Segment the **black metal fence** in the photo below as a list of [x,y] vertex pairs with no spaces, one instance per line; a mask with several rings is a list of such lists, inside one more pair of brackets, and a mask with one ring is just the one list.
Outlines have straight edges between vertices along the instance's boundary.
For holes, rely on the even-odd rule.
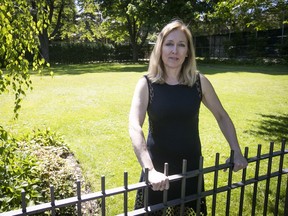
[[[244,201],[247,197],[245,192],[248,186],[252,186],[252,194],[250,191],[251,203],[249,210],[249,215],[256,215],[256,204],[261,205],[262,215],[267,215],[273,208],[273,215],[288,215],[288,165],[286,155],[288,151],[285,147],[286,141],[283,139],[280,150],[274,152],[274,142],[270,142],[270,149],[268,154],[261,154],[262,145],[258,145],[257,155],[253,157],[248,157],[249,148],[245,147],[245,156],[248,160],[249,166],[243,170],[241,180],[237,182],[233,178],[233,158],[234,152],[231,150],[231,159],[230,163],[224,164],[219,164],[220,155],[217,152],[214,166],[205,168],[203,166],[203,158],[200,158],[200,164],[198,170],[186,172],[186,160],[183,160],[183,168],[182,173],[168,176],[168,164],[165,164],[165,168],[164,172],[169,178],[169,182],[182,181],[182,196],[175,200],[167,201],[167,197],[169,190],[163,191],[163,202],[152,206],[148,206],[148,199],[144,200],[144,208],[136,210],[128,211],[128,197],[129,193],[144,188],[144,197],[146,197],[149,191],[148,174],[148,170],[146,170],[146,181],[128,185],[128,172],[124,173],[124,186],[107,190],[105,186],[105,177],[101,177],[101,191],[95,193],[85,194],[81,194],[81,182],[77,181],[77,196],[55,201],[53,185],[50,189],[51,193],[51,201],[43,204],[27,207],[25,200],[25,191],[22,192],[22,209],[11,211],[0,214],[1,216],[24,215],[34,215],[38,213],[50,211],[52,215],[56,215],[56,209],[71,206],[75,206],[76,215],[82,215],[82,204],[89,201],[95,200],[99,201],[102,216],[107,215],[106,210],[106,199],[111,196],[118,195],[123,195],[123,215],[139,215],[162,210],[164,215],[167,208],[178,204],[183,211],[185,203],[193,200],[197,200],[197,210],[196,214],[199,215],[200,209],[200,202],[203,197],[211,199],[211,215],[220,215],[217,211],[217,199],[224,199],[218,195],[224,194],[226,199],[225,206],[220,206],[221,210],[221,215],[231,215],[231,207],[235,216],[235,205],[237,208],[237,215],[246,215],[247,211],[243,212]],[[199,177],[198,193],[190,196],[184,196],[186,178]],[[213,188],[202,191],[202,183],[203,175],[214,174],[213,184]],[[219,171],[228,169],[227,176],[227,184],[221,185],[219,181]],[[273,190],[273,196],[271,199],[271,184],[272,178],[276,184],[276,190]],[[234,193],[234,189],[238,194],[237,203],[231,203]],[[258,194],[264,194],[263,202],[259,203]],[[259,171],[262,166],[262,162],[267,170],[263,173]],[[265,189],[259,187],[260,181],[265,184]],[[279,207],[282,206],[281,213]],[[274,160],[277,162],[275,166]],[[286,203],[279,203],[284,201]],[[283,190],[285,195],[283,196]]]
[[287,59],[288,51],[287,52],[288,42],[288,28],[286,27],[282,29],[267,30],[263,31],[251,32],[239,32],[223,34],[203,36],[198,36],[194,38],[195,48],[197,57],[216,58],[235,58],[242,59],[265,58],[282,58]]

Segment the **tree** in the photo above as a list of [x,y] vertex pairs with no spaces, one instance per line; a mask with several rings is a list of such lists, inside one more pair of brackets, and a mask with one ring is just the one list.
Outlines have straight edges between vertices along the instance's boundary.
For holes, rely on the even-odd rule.
[[138,52],[144,44],[149,34],[160,30],[163,26],[165,24],[175,18],[180,18],[186,23],[190,24],[191,28],[196,31],[201,27],[199,18],[199,14],[206,12],[214,5],[215,0],[208,2],[203,1],[171,0],[125,0],[121,1],[105,0],[97,0],[103,13],[104,20],[103,25],[107,28],[106,36],[117,42],[129,42],[133,51],[133,60],[138,61]]
[[98,4],[95,4],[93,0],[78,0],[77,4],[79,9],[77,15],[76,22],[77,28],[77,32],[79,41],[95,41],[99,39],[103,39],[104,37],[104,32],[103,34],[104,29],[101,28],[101,24],[103,21],[103,17]]
[[[38,70],[44,63],[43,59],[39,58],[39,41],[37,36],[44,26],[44,24],[40,19],[36,24],[33,20],[29,6],[26,0],[3,0],[0,4],[0,60],[1,58],[0,67],[5,69],[4,71],[0,68],[0,94],[12,90],[15,96],[14,114],[17,119],[18,115],[18,112],[20,108],[20,104],[25,94],[25,90],[32,88],[32,83],[29,76],[29,65],[28,56],[32,56],[33,65],[33,70]],[[43,6],[39,1],[38,5],[42,7]],[[45,14],[43,14],[43,18],[45,18]]]
[[37,26],[37,22],[43,23],[42,31],[39,31],[40,48],[42,57],[44,58],[46,62],[49,62],[49,43],[51,39],[66,39],[71,37],[75,33],[77,29],[75,24],[76,12],[76,6],[74,0],[29,0],[29,5],[30,3],[32,9],[31,12],[33,19]]
[[104,20],[103,25],[106,30],[105,35],[112,40],[116,42],[128,43],[131,46],[133,54],[133,61],[138,61],[138,57],[139,51],[145,43],[148,35],[151,31],[155,25],[155,23],[159,23],[159,16],[157,13],[161,7],[161,1],[151,0],[129,0],[118,1],[108,0],[102,1],[98,0],[100,8],[103,13]]
[[287,22],[288,18],[287,16],[288,6],[288,0],[245,0],[225,1],[221,0],[223,1],[219,1],[215,7],[213,12],[208,15],[211,20],[220,19],[222,24],[226,23],[230,31],[234,32],[241,31],[255,31],[273,29],[281,28],[283,24]]

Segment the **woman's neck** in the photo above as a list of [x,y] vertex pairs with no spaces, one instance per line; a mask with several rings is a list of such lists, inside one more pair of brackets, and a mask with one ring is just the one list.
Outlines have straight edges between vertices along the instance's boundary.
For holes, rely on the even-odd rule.
[[174,85],[179,84],[179,77],[180,71],[178,70],[174,70],[176,71],[168,70],[170,71],[166,71],[165,81],[167,84]]

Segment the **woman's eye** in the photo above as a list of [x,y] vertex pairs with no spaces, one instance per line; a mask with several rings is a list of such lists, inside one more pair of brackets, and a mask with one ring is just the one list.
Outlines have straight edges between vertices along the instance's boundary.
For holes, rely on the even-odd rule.
[[166,46],[173,46],[173,43],[166,43]]
[[187,45],[183,44],[179,44],[180,47],[185,47]]

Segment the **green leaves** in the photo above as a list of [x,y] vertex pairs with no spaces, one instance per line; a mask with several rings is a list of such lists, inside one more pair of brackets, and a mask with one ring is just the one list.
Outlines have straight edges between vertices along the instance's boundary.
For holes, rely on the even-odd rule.
[[265,1],[261,0],[256,1],[252,0],[239,0],[235,1],[219,1],[215,7],[214,13],[210,13],[212,20],[219,20],[223,24],[226,20],[226,23],[229,27],[230,31],[245,31],[249,30],[252,31],[256,30],[257,31],[261,30],[274,29],[281,28],[281,25],[288,19],[287,15],[288,5],[286,0],[282,0],[278,1],[269,0]]
[[[77,180],[73,170],[66,164],[65,159],[70,153],[69,149],[64,143],[61,137],[48,129],[43,131],[39,130],[34,131],[20,139],[16,139],[15,137],[0,126],[0,208],[0,212],[18,209],[21,202],[21,192],[24,190],[26,194],[26,202],[28,206],[49,201],[50,199],[50,193],[49,189],[50,185],[54,185],[55,189],[55,197],[58,199],[74,196],[74,183]],[[72,207],[60,210],[63,213],[69,213],[69,215],[73,215],[74,209]]]
[[1,206],[0,211],[6,211],[11,210],[16,207],[19,207],[19,203],[21,203],[21,192],[23,189],[27,191],[27,194],[41,194],[34,189],[33,185],[41,183],[40,179],[36,177],[38,174],[32,169],[37,163],[36,157],[26,152],[24,146],[19,145],[18,141],[14,138],[6,131],[1,127],[0,128],[0,187],[0,197]]
[[[27,56],[31,55],[34,61],[34,65],[43,65],[42,60],[39,61],[38,52],[39,42],[37,36],[37,31],[39,30],[40,24],[36,25],[30,12],[30,8],[25,0],[15,0],[17,1],[2,0],[0,7],[0,45],[1,43],[0,52],[0,57],[3,63],[1,66],[5,68],[4,73],[0,70],[0,94],[11,89],[15,96],[14,107],[15,118],[18,118],[18,112],[21,107],[21,102],[27,89],[31,89],[31,83],[32,83],[28,74],[29,70],[29,62]],[[38,69],[36,66],[34,69]]]

